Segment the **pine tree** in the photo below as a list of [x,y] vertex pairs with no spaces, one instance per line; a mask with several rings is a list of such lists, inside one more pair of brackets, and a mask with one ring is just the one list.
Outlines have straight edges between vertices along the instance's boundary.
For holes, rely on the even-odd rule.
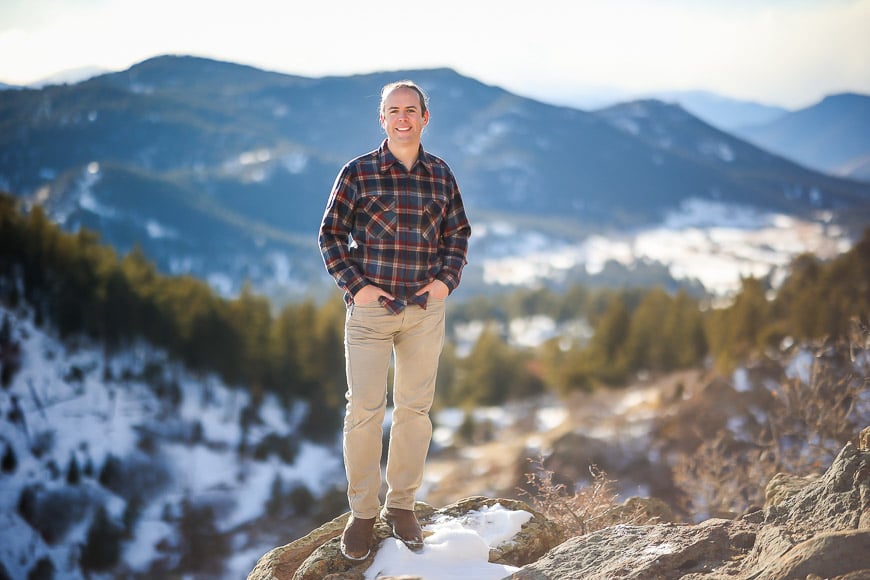
[[112,569],[120,563],[122,531],[121,527],[111,519],[105,507],[101,505],[97,511],[88,531],[86,541],[81,556],[81,567],[88,572],[104,572]]
[[4,453],[0,462],[0,469],[4,473],[10,474],[16,472],[18,460],[14,450],[11,444],[7,444]]
[[123,473],[121,461],[115,455],[108,454],[100,471],[98,479],[99,483],[104,487],[112,491],[119,492],[122,485]]
[[81,481],[81,474],[79,465],[74,453],[71,452],[69,461],[67,465],[66,474],[66,481],[68,485],[78,485]]
[[48,580],[54,578],[56,570],[55,566],[51,559],[47,556],[42,556],[30,570],[28,573],[27,580]]
[[178,570],[187,573],[194,573],[199,572],[209,575],[216,576],[220,575],[223,559],[229,552],[229,543],[227,537],[220,533],[215,522],[216,518],[214,510],[210,505],[196,505],[188,497],[181,501],[181,513],[178,525],[178,530],[181,537],[181,550]]

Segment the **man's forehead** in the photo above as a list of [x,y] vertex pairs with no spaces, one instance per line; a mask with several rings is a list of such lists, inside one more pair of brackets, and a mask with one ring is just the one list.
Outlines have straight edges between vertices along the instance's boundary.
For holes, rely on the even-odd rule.
[[395,108],[400,106],[409,107],[420,107],[420,97],[418,93],[412,89],[407,87],[396,87],[385,97],[385,108]]

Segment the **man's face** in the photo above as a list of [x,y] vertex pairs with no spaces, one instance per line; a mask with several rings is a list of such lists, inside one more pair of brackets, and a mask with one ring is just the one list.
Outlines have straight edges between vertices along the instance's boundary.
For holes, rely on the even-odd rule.
[[412,89],[404,87],[395,89],[386,96],[380,119],[381,125],[387,135],[388,139],[395,143],[403,143],[412,144],[420,141],[422,132],[429,119],[428,111],[422,113],[422,105],[418,93]]

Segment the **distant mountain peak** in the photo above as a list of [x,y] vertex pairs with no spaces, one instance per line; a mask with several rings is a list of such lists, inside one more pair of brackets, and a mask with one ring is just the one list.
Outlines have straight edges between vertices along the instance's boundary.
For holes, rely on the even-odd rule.
[[870,153],[870,95],[846,92],[829,95],[816,104],[794,112],[768,123],[742,128],[737,133],[759,146],[819,171],[860,180],[870,181],[870,173],[867,168],[866,159]]
[[42,88],[52,85],[75,84],[109,72],[109,70],[101,67],[91,66],[85,66],[65,70],[52,74],[29,85],[30,88]]

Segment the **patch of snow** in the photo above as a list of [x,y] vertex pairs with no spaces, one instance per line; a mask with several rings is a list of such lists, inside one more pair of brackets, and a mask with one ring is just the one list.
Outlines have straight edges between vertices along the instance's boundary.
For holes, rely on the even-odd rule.
[[479,320],[473,320],[466,323],[457,323],[454,327],[453,331],[457,355],[461,357],[467,356],[483,332],[491,322]]
[[636,121],[628,117],[616,117],[611,120],[612,124],[618,129],[628,134],[635,136],[640,135],[640,127]]
[[525,511],[508,510],[498,503],[472,512],[461,518],[443,517],[424,527],[425,536],[423,549],[415,554],[398,540],[391,538],[383,541],[372,563],[365,573],[366,580],[373,580],[381,576],[398,575],[418,576],[427,580],[498,580],[517,571],[516,567],[488,562],[490,548],[511,540],[531,518],[531,514]]
[[548,431],[554,429],[563,423],[569,416],[567,409],[563,406],[557,407],[550,407],[538,409],[535,414],[536,420],[536,429],[539,431]]
[[272,281],[281,286],[285,286],[292,283],[291,274],[293,269],[292,264],[287,255],[282,252],[271,252],[267,255],[267,259],[271,265],[273,270]]
[[747,392],[751,391],[753,387],[749,377],[747,369],[744,367],[739,367],[733,372],[732,382],[734,389],[738,392]]
[[544,315],[535,315],[524,318],[519,318],[511,320],[509,324],[509,342],[515,345],[523,347],[534,347],[539,345],[551,338],[557,336],[557,326],[555,322],[551,317]]
[[155,220],[151,219],[146,221],[145,226],[148,236],[153,239],[176,239],[179,237],[177,232],[173,229],[164,226]]
[[[214,272],[207,275],[206,278],[208,285],[223,297],[228,297],[233,295],[236,287],[236,281],[228,274],[221,272]],[[176,271],[174,267],[172,271]]]
[[130,88],[131,92],[135,94],[141,94],[148,95],[154,93],[154,87],[143,83],[133,82],[135,83],[131,83]]
[[659,556],[671,554],[675,552],[675,546],[672,544],[666,542],[662,544],[649,546],[644,549],[643,552],[644,555],[650,555],[658,557]]
[[464,152],[469,155],[480,155],[486,152],[489,147],[498,140],[499,137],[508,132],[510,126],[506,123],[501,121],[491,122],[483,131],[477,132],[465,142],[463,148]]
[[809,385],[810,383],[815,363],[815,358],[811,352],[807,350],[802,350],[791,359],[785,370],[785,375],[792,379],[796,378],[805,384]]
[[731,163],[736,159],[736,155],[732,148],[727,143],[719,141],[704,141],[699,146],[699,150],[703,155],[717,159],[727,163]]
[[239,155],[238,160],[239,164],[244,166],[249,165],[263,163],[270,160],[272,156],[270,150],[266,148],[262,148],[256,150],[244,152]]
[[289,172],[292,174],[298,174],[304,171],[308,163],[308,156],[307,156],[300,152],[295,152],[282,156],[281,161],[282,166]]
[[775,223],[779,215],[760,212],[753,208],[696,198],[692,198],[682,201],[678,210],[667,212],[662,227],[666,229],[679,230],[687,228],[707,228],[716,227],[753,229],[763,227]]

